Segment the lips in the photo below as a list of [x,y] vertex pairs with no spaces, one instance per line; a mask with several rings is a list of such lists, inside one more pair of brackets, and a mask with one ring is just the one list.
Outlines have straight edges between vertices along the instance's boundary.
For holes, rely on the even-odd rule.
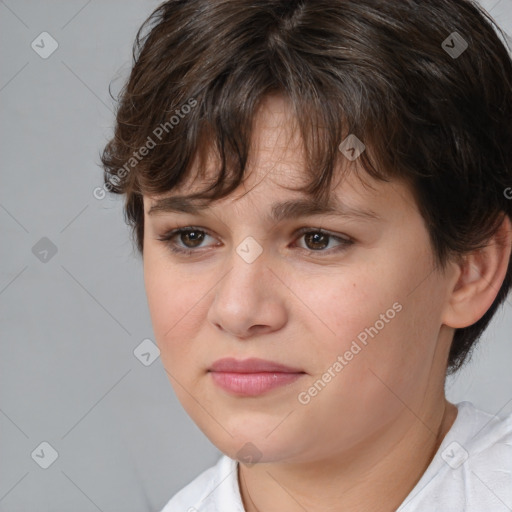
[[278,388],[291,384],[303,376],[305,372],[298,368],[291,367],[275,362],[256,358],[252,358],[244,360],[239,360],[232,358],[225,358],[219,360],[212,364],[208,371],[214,383],[218,386],[232,395],[238,396],[255,397],[266,393]]
[[214,362],[209,369],[209,371],[217,372],[238,373],[248,374],[253,373],[262,373],[266,372],[273,373],[305,373],[304,371],[298,368],[290,367],[276,362],[255,358],[251,358],[243,360],[238,360],[234,358],[223,358]]

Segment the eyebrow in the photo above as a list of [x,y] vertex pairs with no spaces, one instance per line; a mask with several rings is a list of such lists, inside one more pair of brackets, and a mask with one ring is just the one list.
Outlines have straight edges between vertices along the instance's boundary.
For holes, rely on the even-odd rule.
[[[275,223],[292,218],[326,214],[349,218],[356,218],[368,221],[376,221],[383,220],[382,217],[372,210],[351,207],[336,199],[332,198],[326,203],[320,203],[310,199],[300,199],[274,203],[272,204],[270,214],[268,220]],[[157,200],[149,210],[148,215],[174,212],[178,213],[199,214],[203,211],[209,209],[209,204],[191,200],[184,196],[175,196],[173,197],[167,197]]]

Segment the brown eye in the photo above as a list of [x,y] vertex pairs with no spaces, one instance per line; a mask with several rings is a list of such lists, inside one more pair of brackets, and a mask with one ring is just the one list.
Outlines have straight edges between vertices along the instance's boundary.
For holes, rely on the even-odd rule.
[[197,248],[201,249],[204,238],[210,236],[206,231],[190,226],[192,227],[178,228],[173,230],[157,238],[159,240],[165,243],[171,252],[179,254],[189,255],[198,251],[194,250]]
[[[205,245],[204,242],[207,237],[215,238],[208,231],[192,226],[188,226],[174,229],[156,238],[164,243],[172,253],[190,256],[195,255],[199,255],[209,248],[218,247],[219,244],[215,244]],[[319,255],[328,255],[345,250],[355,242],[348,237],[344,237],[327,232],[320,228],[312,228],[310,227],[301,229],[295,233],[296,239],[304,238],[306,248],[301,247],[302,251],[312,254]],[[328,247],[332,242],[336,242],[333,247]]]
[[319,232],[310,232],[303,236],[307,246],[313,250],[317,250],[324,249],[328,245],[329,239],[329,235]]
[[[347,237],[342,237],[326,232],[321,229],[303,228],[297,233],[300,238],[304,238],[305,251],[312,253],[316,252],[320,254],[328,254],[345,250],[355,242]],[[332,241],[337,242],[337,246],[324,250],[329,246]]]
[[184,231],[179,234],[180,241],[188,248],[194,248],[200,245],[204,238],[205,233],[203,231],[195,230],[191,230],[189,231]]

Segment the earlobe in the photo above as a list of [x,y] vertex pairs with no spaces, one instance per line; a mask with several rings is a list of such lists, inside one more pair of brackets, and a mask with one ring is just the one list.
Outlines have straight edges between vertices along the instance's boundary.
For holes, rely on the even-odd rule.
[[442,323],[452,328],[462,328],[470,326],[479,320],[490,307],[498,294],[506,275],[512,251],[512,224],[509,216],[504,216],[499,229],[489,241],[486,247],[477,250],[462,257],[457,264],[458,268],[458,278],[453,286],[449,290],[450,294],[447,301]]

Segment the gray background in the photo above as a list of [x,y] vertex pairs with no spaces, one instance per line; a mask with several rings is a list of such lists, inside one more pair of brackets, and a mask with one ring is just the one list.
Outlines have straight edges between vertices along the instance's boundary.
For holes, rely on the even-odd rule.
[[[98,154],[112,133],[114,103],[107,92],[110,81],[115,95],[130,72],[132,41],[141,23],[160,2],[152,1],[10,1],[0,2],[0,49],[1,55],[0,96],[2,153],[0,199],[0,350],[0,511],[77,512],[159,511],[176,491],[216,461],[220,454],[181,409],[159,358],[146,367],[133,353],[144,339],[154,339],[145,295],[141,259],[134,253],[122,214],[122,198],[95,199],[92,191],[103,184]],[[512,342],[512,302],[510,298],[487,331],[473,357],[472,364],[447,383],[447,397],[455,403],[467,399],[484,410],[502,415],[512,411]],[[512,0],[493,0],[482,2],[508,34],[512,34]],[[59,43],[56,51],[44,60],[30,45],[45,30]],[[40,443],[47,442],[59,453],[54,463],[45,470],[39,464],[50,452],[41,450]]]

